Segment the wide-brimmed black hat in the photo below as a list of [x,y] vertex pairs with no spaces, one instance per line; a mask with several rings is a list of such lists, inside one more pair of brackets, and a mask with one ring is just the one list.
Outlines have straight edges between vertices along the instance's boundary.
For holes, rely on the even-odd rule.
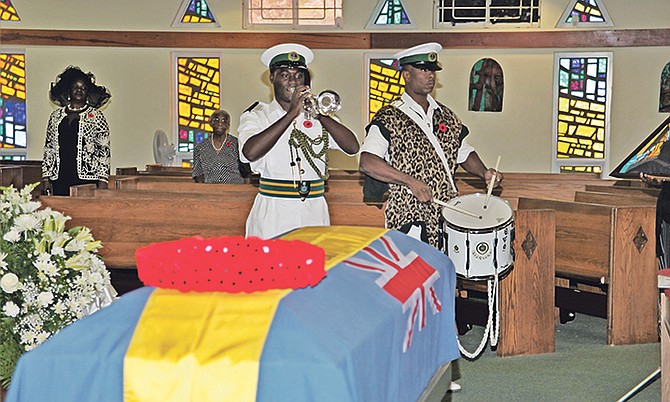
[[51,83],[49,94],[51,101],[61,106],[66,106],[69,102],[68,98],[70,88],[75,80],[80,79],[87,84],[88,89],[87,104],[92,107],[99,108],[108,102],[111,97],[111,93],[103,86],[95,85],[95,77],[91,72],[85,73],[77,66],[68,66],[63,72],[56,77],[55,81]]

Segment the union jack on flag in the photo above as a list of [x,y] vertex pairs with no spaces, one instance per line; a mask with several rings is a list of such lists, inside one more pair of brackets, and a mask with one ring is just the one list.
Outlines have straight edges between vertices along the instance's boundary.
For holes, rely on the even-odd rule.
[[394,298],[400,302],[404,313],[411,308],[411,312],[408,317],[406,330],[403,342],[403,352],[407,351],[411,344],[413,331],[418,317],[420,331],[426,326],[426,304],[430,305],[433,315],[441,312],[441,303],[437,296],[433,285],[440,276],[438,271],[426,262],[412,250],[407,255],[403,254],[389,237],[381,236],[381,251],[369,246],[360,250],[373,259],[351,258],[344,261],[348,265],[358,269],[378,272],[382,274],[375,280],[376,284]]

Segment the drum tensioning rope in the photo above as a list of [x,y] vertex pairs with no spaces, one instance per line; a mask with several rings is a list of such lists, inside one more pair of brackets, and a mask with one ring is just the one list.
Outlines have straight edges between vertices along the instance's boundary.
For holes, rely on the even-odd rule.
[[[470,352],[465,349],[458,338],[457,339],[460,352],[468,359],[473,360],[479,357],[487,343],[487,338],[490,338],[491,347],[497,346],[499,337],[500,321],[500,317],[498,308],[499,304],[499,278],[498,271],[494,269],[494,277],[488,280],[487,283],[488,306],[489,312],[487,322],[481,342],[474,352]],[[494,314],[495,316],[495,325],[494,322]]]

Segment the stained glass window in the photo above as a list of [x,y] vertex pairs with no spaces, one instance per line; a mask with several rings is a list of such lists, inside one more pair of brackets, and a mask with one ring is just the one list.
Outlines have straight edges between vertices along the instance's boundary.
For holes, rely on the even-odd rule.
[[245,16],[245,27],[252,27],[256,25],[311,26],[342,27],[342,0],[244,0]]
[[20,18],[16,10],[12,4],[11,0],[0,0],[0,21],[20,21]]
[[392,27],[396,27],[400,26],[407,27],[411,27],[412,25],[411,21],[402,0],[379,0],[377,5],[366,27],[367,28],[383,27],[387,26]]
[[27,146],[26,115],[26,79],[25,54],[21,53],[0,53],[0,89],[1,93],[0,100],[0,154],[5,155],[20,155],[25,156],[25,150]]
[[606,9],[602,0],[571,0],[561,17],[557,26],[589,26],[591,27],[595,25],[602,26],[612,26],[613,24]]
[[443,26],[470,25],[475,24],[488,26],[498,24],[539,27],[540,21],[540,0],[436,0],[435,5],[435,26]]
[[220,26],[215,16],[211,10],[206,0],[183,0],[182,4],[173,23],[173,26],[184,26],[211,25]]
[[660,89],[659,108],[659,112],[664,113],[670,112],[670,62],[668,62],[662,70],[660,80]]
[[7,161],[22,161],[26,160],[26,156],[23,154],[19,155],[17,154],[11,155],[13,154],[10,154],[6,155],[0,155],[0,160]]
[[598,174],[602,173],[602,167],[600,166],[560,166],[560,170],[561,172],[584,173],[591,173]]
[[485,58],[477,61],[473,66],[471,70],[469,90],[469,110],[481,112],[485,111],[498,112],[502,111],[504,91],[504,80],[502,68],[494,59]]
[[554,122],[555,136],[554,170],[565,171],[603,171],[607,164],[610,90],[611,82],[610,74],[611,56],[610,52],[593,54],[556,54],[555,95],[555,118]]
[[208,122],[211,115],[220,108],[220,57],[191,56],[176,56],[177,109],[178,127],[178,138],[177,153],[188,153],[193,151],[195,145],[208,138],[211,131],[211,127]]
[[380,108],[402,94],[404,90],[405,83],[399,70],[394,65],[396,59],[390,58],[369,58],[368,89],[368,115],[370,120]]

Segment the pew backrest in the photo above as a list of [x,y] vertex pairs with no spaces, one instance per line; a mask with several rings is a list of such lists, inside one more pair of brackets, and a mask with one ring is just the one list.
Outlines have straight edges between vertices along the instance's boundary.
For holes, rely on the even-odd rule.
[[518,203],[518,209],[553,209],[556,213],[556,272],[559,277],[593,280],[605,284],[611,282],[613,265],[618,264],[632,267],[643,259],[648,263],[654,260],[655,207],[650,205],[646,206],[616,206],[576,202],[535,199],[520,197]]

